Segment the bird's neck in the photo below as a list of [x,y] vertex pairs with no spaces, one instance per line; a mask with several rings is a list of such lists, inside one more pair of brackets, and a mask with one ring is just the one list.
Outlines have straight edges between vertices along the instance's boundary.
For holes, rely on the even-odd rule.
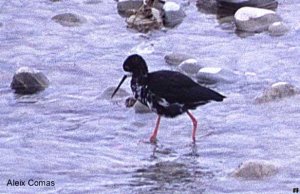
[[139,85],[145,85],[147,81],[148,75],[149,74],[133,74],[132,77],[132,83]]

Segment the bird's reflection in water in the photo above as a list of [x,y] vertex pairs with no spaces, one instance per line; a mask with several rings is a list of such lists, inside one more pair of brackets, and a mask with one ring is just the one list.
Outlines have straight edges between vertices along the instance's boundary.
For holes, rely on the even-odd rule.
[[[170,148],[165,148],[157,143],[151,145],[153,145],[153,150],[151,155],[150,158],[152,160],[158,159],[158,154],[165,155],[171,155],[177,152],[175,152],[175,151]],[[188,146],[190,150],[187,154],[184,154],[184,156],[199,157],[198,150],[198,148],[196,142],[193,142],[188,145]]]
[[150,159],[154,160],[159,158],[158,157],[157,155],[159,154],[163,155],[167,155],[172,156],[172,154],[176,154],[176,152],[170,148],[164,148],[164,146],[163,145],[159,145],[156,141],[156,143],[151,145],[153,145],[153,150],[151,155],[150,158]]
[[138,193],[171,193],[178,192],[178,188],[180,188],[180,192],[183,193],[187,192],[198,193],[200,194],[205,192],[207,187],[207,182],[210,182],[214,176],[212,172],[207,167],[199,165],[198,160],[199,157],[197,145],[196,143],[191,143],[184,147],[185,154],[180,154],[171,148],[167,148],[157,142],[151,144],[152,152],[150,156],[150,164],[140,168],[136,170],[133,174],[133,180],[130,185]]

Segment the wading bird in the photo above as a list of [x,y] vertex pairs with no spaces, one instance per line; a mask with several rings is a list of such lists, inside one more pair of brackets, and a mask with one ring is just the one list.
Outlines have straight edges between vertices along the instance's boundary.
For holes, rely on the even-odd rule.
[[150,138],[151,143],[155,144],[161,117],[163,116],[172,118],[186,112],[191,119],[193,124],[192,137],[194,143],[196,139],[196,135],[197,121],[193,115],[188,111],[191,109],[196,109],[198,106],[203,105],[211,101],[223,101],[224,96],[208,88],[201,86],[190,78],[183,74],[175,71],[166,71],[168,70],[157,71],[149,73],[147,65],[144,59],[138,54],[130,55],[123,63],[123,70],[130,74],[124,76],[111,96],[113,97],[127,77],[132,76],[131,83],[131,88],[135,98],[154,112],[158,114],[156,125]]

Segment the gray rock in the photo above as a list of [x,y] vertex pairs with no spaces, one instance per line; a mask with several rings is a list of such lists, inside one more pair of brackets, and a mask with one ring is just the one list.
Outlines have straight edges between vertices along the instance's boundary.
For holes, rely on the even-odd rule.
[[136,103],[134,105],[134,109],[136,113],[148,113],[152,112],[149,108],[141,103],[142,102],[136,101]]
[[201,68],[196,75],[196,78],[199,83],[206,84],[215,84],[219,82],[227,83],[231,83],[235,82],[239,80],[239,75],[227,69],[223,69],[218,67],[203,67],[205,68]]
[[280,99],[288,97],[293,96],[299,93],[298,89],[296,88],[292,85],[286,82],[278,82],[274,84],[271,87],[264,91],[262,95],[256,97],[255,100],[256,103],[264,103]]
[[218,11],[217,9],[217,14],[221,17],[227,16],[234,15],[237,10],[243,7],[252,7],[268,9],[272,10],[276,10],[276,9],[278,6],[278,2],[275,0],[215,0],[217,1]]
[[87,21],[84,17],[71,13],[62,13],[64,14],[59,14],[53,17],[52,16],[52,20],[62,25],[62,26],[71,27],[79,26]]
[[275,22],[281,21],[281,19],[274,11],[265,9],[249,7],[244,7],[240,9],[235,13],[234,18],[235,23],[238,30],[250,32],[261,32],[263,31],[268,30],[269,26]]
[[182,22],[185,16],[186,16],[185,13],[180,5],[174,2],[169,2],[169,1],[165,3],[163,7],[163,15],[164,25],[167,27],[174,27]]
[[3,25],[0,21],[0,27],[4,26]]
[[126,20],[127,23],[129,28],[133,28],[139,31],[140,32],[146,33],[147,32],[155,29],[159,29],[161,28],[163,24],[162,19],[158,10],[154,8],[152,8],[151,7],[152,17],[145,16],[143,13],[139,12],[136,14],[132,15],[128,18]]
[[212,14],[216,14],[218,9],[218,5],[216,0],[197,0],[196,5],[198,8],[198,10],[204,13]]
[[128,17],[136,13],[136,12],[143,4],[143,0],[120,0],[119,2],[118,0],[117,7],[118,13],[122,16]]
[[289,30],[288,28],[284,23],[280,22],[276,22],[272,24],[271,24],[268,29],[269,33],[271,34],[269,35],[276,36],[280,36],[286,34]]
[[176,66],[183,62],[184,61],[188,59],[194,58],[191,56],[186,54],[178,53],[169,53],[171,54],[167,54],[164,58],[167,64]]
[[[119,0],[117,4],[117,8],[118,12],[121,16],[128,17],[129,17],[132,15],[136,14],[136,12],[140,9],[143,4],[143,0]],[[160,11],[162,9],[164,2],[165,1],[158,0],[154,0],[153,8],[155,8]]]
[[39,71],[32,69],[28,67],[20,67],[16,72],[13,77],[12,83],[11,84],[11,88],[18,94],[33,94],[43,90],[48,87],[49,83],[49,81],[45,75]]
[[198,62],[196,59],[188,59],[184,61],[178,66],[179,71],[180,71],[187,74],[196,74],[202,67]]
[[[107,100],[111,99],[111,96],[114,91],[117,88],[115,87],[109,87],[107,88],[102,92],[101,97],[102,99],[106,99]],[[130,95],[127,91],[121,88],[119,88],[119,89],[116,94],[115,94],[113,98],[120,98],[125,97]]]
[[266,161],[258,161],[254,160],[252,161],[248,161],[244,162],[233,172],[233,176],[238,178],[242,178],[254,180],[258,180],[263,178],[273,176],[277,174],[278,172],[279,171],[277,166]]

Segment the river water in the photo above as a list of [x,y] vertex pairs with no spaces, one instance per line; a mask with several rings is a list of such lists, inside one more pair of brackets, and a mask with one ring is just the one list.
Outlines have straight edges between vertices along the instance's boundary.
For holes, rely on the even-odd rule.
[[[123,18],[117,14],[115,0],[90,1],[78,0],[55,2],[44,0],[34,0],[28,1],[12,0],[2,2],[0,13],[0,96],[0,193],[178,193],[292,193],[293,187],[300,187],[300,119],[300,97],[296,96],[278,101],[258,105],[254,103],[254,98],[275,82],[285,81],[299,87],[300,83],[300,21],[300,4],[297,0],[279,1],[278,13],[291,30],[282,37],[270,37],[267,32],[244,38],[238,37],[230,26],[220,25],[214,15],[207,15],[198,11],[193,0],[185,10],[187,15],[182,24],[175,28],[164,31],[157,31],[144,35],[128,29]],[[158,136],[159,142],[157,146],[141,141],[148,138],[155,124],[156,114],[137,114],[134,110],[124,107],[125,98],[107,99],[102,94],[106,88],[117,85],[123,74],[122,64],[127,55],[136,52],[142,53],[148,63],[150,71],[170,68],[163,59],[166,54],[173,52],[185,53],[194,56],[205,66],[216,66],[230,69],[241,75],[241,79],[231,84],[220,84],[211,87],[228,97],[221,103],[210,103],[192,112],[198,119],[197,145],[191,145],[191,122],[187,115],[180,116],[175,119],[162,119]],[[21,66],[29,66],[40,70],[46,74],[51,84],[44,92],[29,96],[17,96],[9,88],[14,72]],[[237,179],[231,176],[232,171],[241,163],[250,160],[266,160],[279,167],[277,175],[259,180],[249,180]],[[87,22],[77,27],[64,27],[50,19],[60,13],[74,13],[85,17]],[[15,186],[6,186],[9,179],[55,181],[55,187]],[[121,87],[130,93],[129,80]]]

